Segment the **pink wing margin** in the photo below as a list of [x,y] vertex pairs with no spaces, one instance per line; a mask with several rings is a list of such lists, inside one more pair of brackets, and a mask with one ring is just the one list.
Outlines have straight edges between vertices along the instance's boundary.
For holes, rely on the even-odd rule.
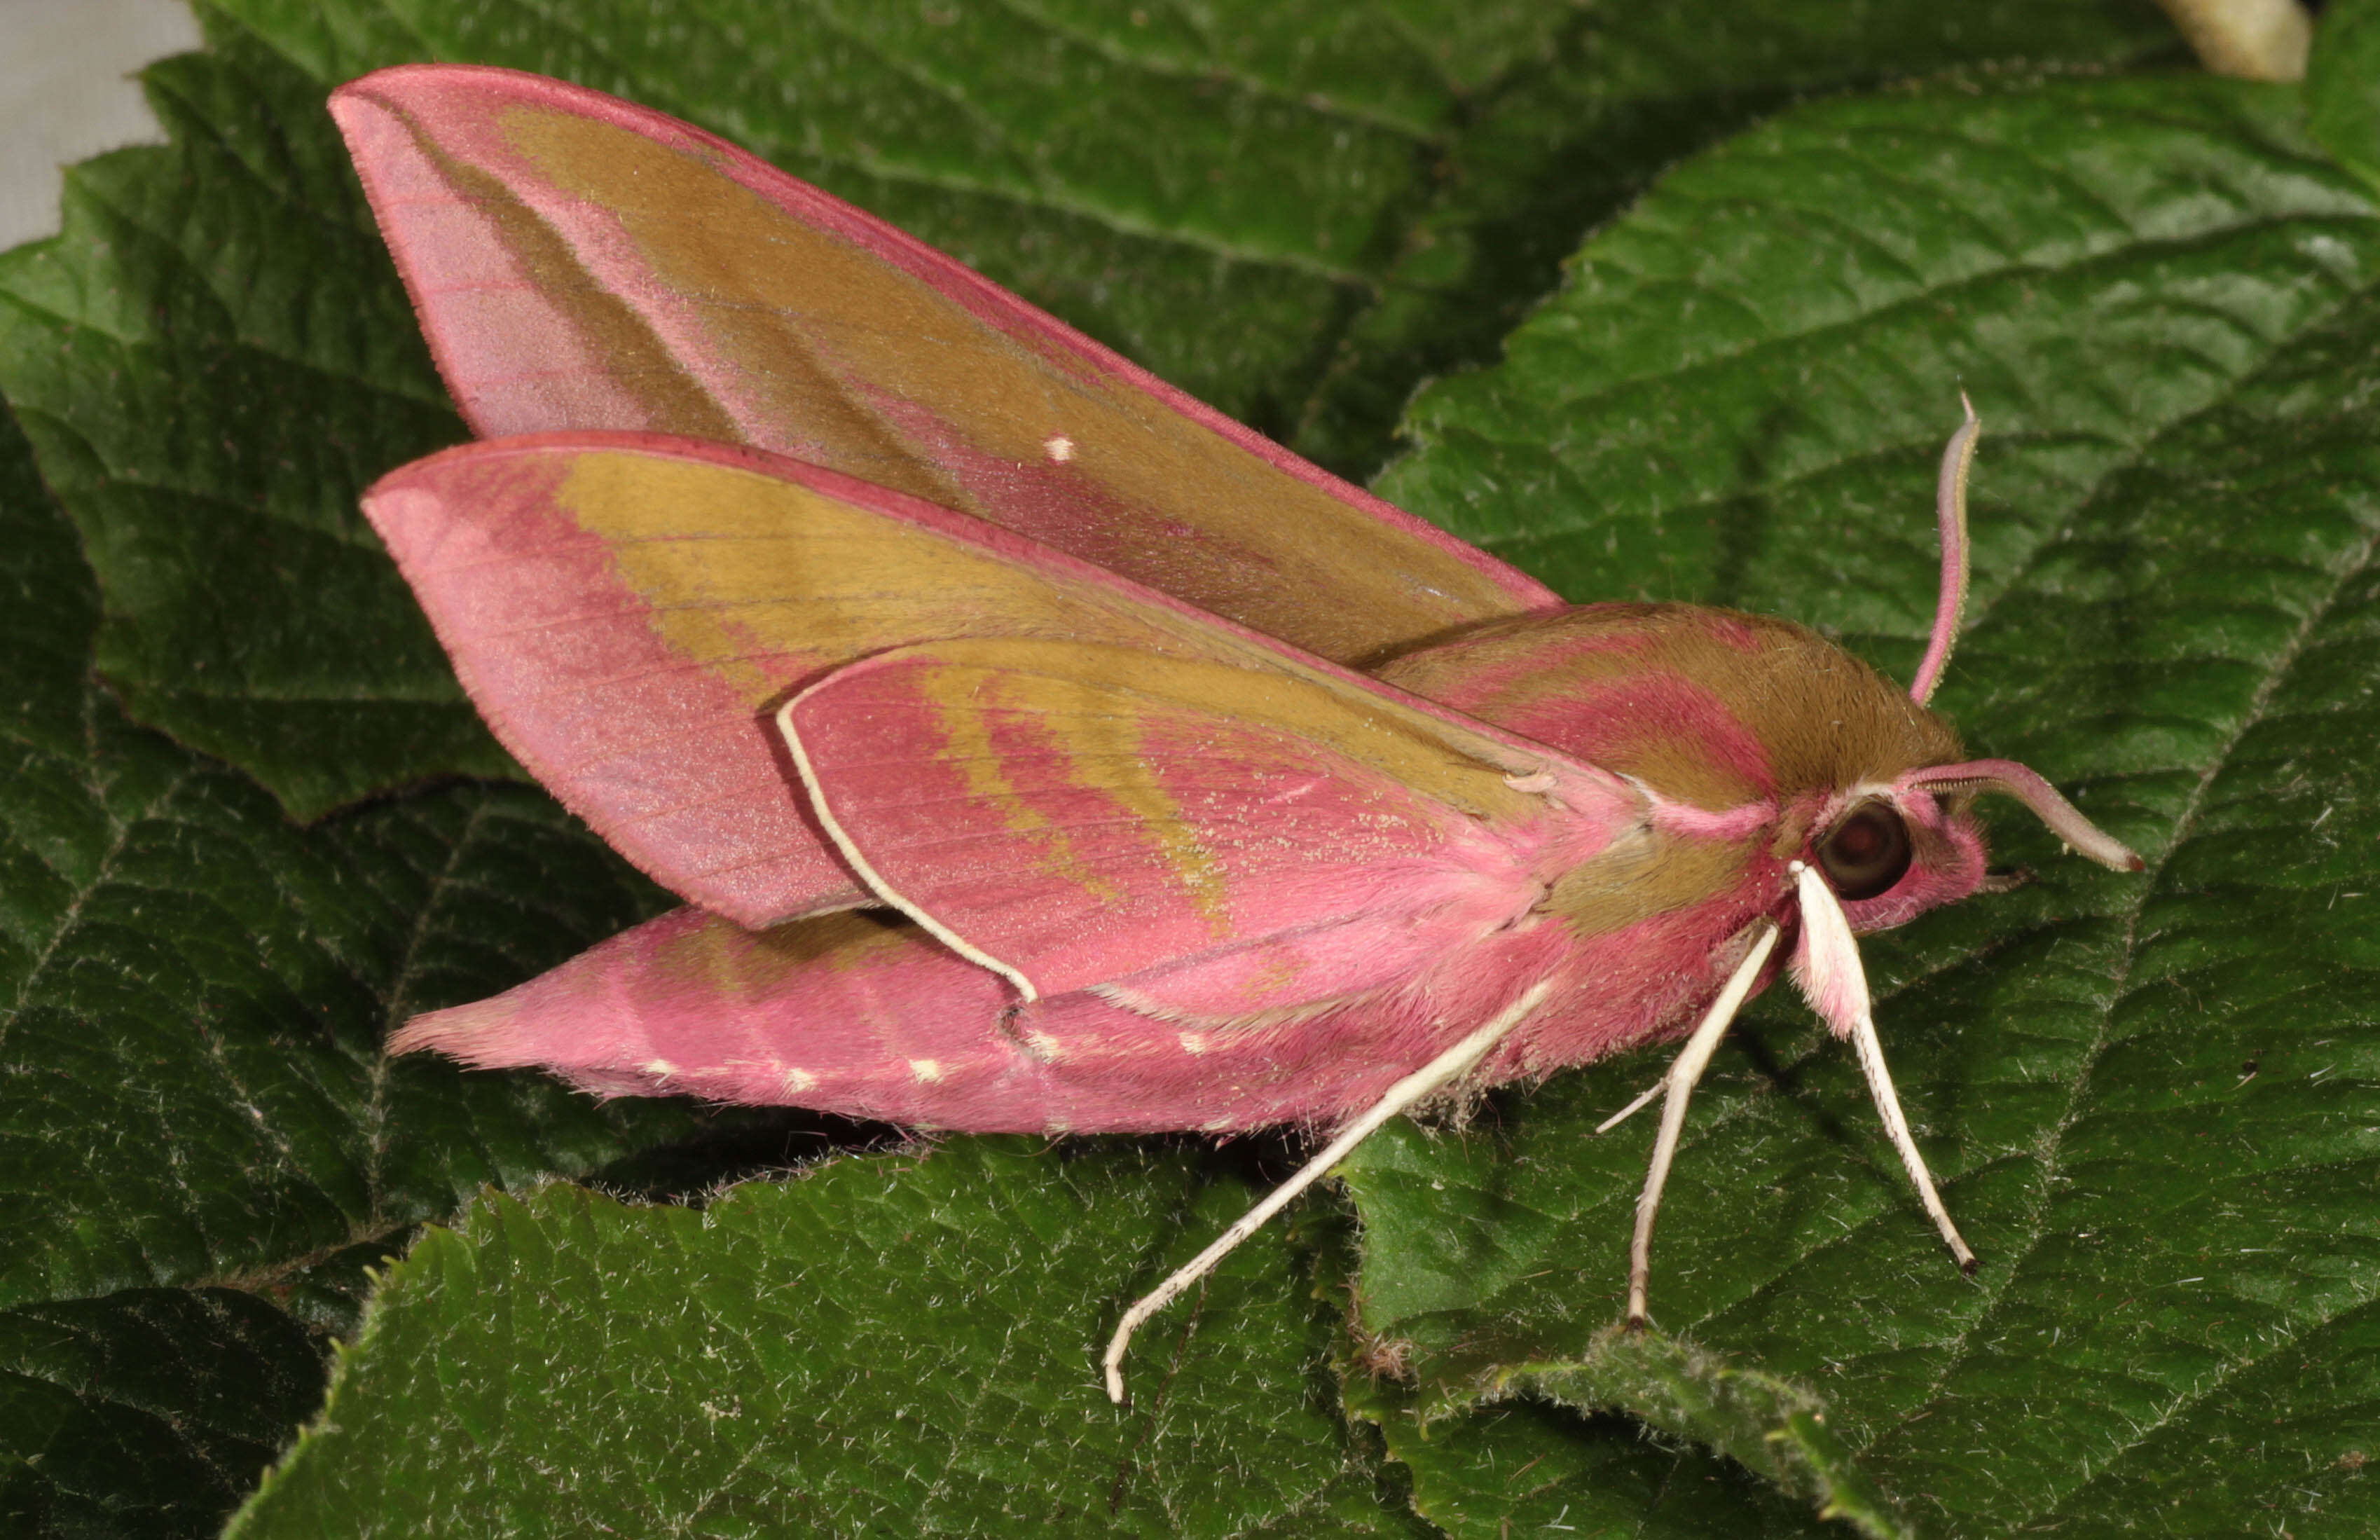
[[[1219,1131],[1291,1122],[1330,1123],[1376,1099],[1396,1078],[1442,1048],[1450,1029],[1425,1000],[1393,996],[1294,1020],[1221,1030],[1160,1019],[1088,990],[1019,1005],[1004,981],[883,911],[852,911],[756,933],[688,907],[625,932],[497,998],[414,1017],[390,1040],[391,1052],[436,1051],[480,1068],[540,1067],[597,1095],[688,1095],[744,1105],[794,1105],[921,1128],[984,1132],[1160,1132],[1193,1127]],[[1465,969],[1463,1008],[1483,1008],[1511,990],[1510,970],[1552,966],[1535,957],[1493,957]]]

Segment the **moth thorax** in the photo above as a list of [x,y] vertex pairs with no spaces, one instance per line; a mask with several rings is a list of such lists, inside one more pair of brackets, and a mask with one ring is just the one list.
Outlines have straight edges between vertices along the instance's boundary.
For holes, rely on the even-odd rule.
[[1913,768],[1956,762],[1962,755],[1952,729],[1873,668],[1806,627],[1784,621],[1698,605],[1616,603],[1576,607],[1496,622],[1391,659],[1376,671],[1391,683],[1645,782],[1665,797],[1715,811],[1864,783],[1888,783]]

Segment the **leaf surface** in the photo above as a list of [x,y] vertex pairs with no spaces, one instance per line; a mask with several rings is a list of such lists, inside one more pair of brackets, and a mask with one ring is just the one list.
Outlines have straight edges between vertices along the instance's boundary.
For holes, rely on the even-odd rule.
[[2348,0],[2327,7],[2321,33],[2322,46],[2309,60],[2306,91],[2310,132],[2342,162],[2371,179],[2380,180],[2380,7],[2363,0]]
[[2060,0],[2005,0],[1951,7],[1924,4],[1812,5],[1803,0],[1737,0],[1718,13],[1691,6],[1582,6],[1545,51],[1476,83],[1461,130],[1448,137],[1427,198],[1404,223],[1375,293],[1337,334],[1322,380],[1305,397],[1292,441],[1304,453],[1354,477],[1374,471],[1388,455],[1405,402],[1427,379],[1495,362],[1503,335],[1560,281],[1560,270],[1585,233],[1619,216],[1666,168],[1799,101],[1954,70],[2175,66],[2188,62],[2169,24],[2147,5],[2072,5]]
[[[1977,748],[2027,757],[2158,856],[2145,882],[2080,872],[2009,818],[2008,850],[2051,880],[1868,944],[1902,1091],[1988,1269],[1962,1284],[1933,1248],[1843,1057],[1772,1005],[1701,1096],[1657,1254],[1656,1312],[1692,1340],[1608,1352],[1646,1129],[1583,1136],[1658,1068],[1641,1058],[1500,1101],[1466,1147],[1395,1130],[1362,1168],[1367,1342],[1421,1376],[1338,1388],[1398,1456],[1381,1472],[1312,1371],[1340,1293],[1308,1313],[1310,1232],[1260,1250],[1142,1344],[1135,1377],[1181,1363],[1181,1395],[1118,1425],[1090,1386],[1091,1346],[1120,1304],[1244,1200],[1163,1157],[1063,1159],[967,1144],[694,1213],[625,1209],[575,1193],[489,1203],[400,1276],[325,1425],[249,1522],[360,1526],[378,1505],[446,1512],[490,1468],[461,1416],[522,1375],[571,1409],[552,1437],[516,1416],[499,1444],[585,1471],[584,1511],[734,1524],[794,1499],[750,1474],[817,1472],[851,1527],[1012,1529],[1091,1490],[1090,1533],[1407,1534],[1402,1494],[1448,1532],[1717,1535],[1869,1533],[2367,1531],[2371,1193],[2367,877],[2380,824],[2370,788],[2369,159],[2358,5],[2335,5],[2305,96],[2144,78],[1872,93],[1801,110],[1694,162],[1605,235],[1502,368],[1429,395],[1393,492],[1589,599],[1658,592],[1740,602],[1834,625],[1881,664],[1912,662],[1931,600],[1930,463],[1966,382],[1990,422],[1978,494],[1979,623],[1944,696]],[[319,107],[329,84],[378,64],[435,55],[561,72],[698,120],[944,246],[1202,396],[1360,469],[1418,377],[1488,358],[1586,227],[1612,222],[1661,167],[1810,96],[1987,61],[2153,66],[2171,42],[2146,6],[1836,4],[1582,11],[1569,5],[876,6],[237,0],[207,8],[212,48],[150,75],[175,142],[83,167],[61,239],[0,260],[0,382],[69,524],[13,444],[0,444],[0,1510],[41,1534],[203,1534],[321,1389],[299,1367],[351,1315],[358,1271],[489,1182],[603,1170],[680,1193],[784,1159],[784,1143],[682,1148],[683,1111],[595,1108],[539,1080],[383,1065],[373,1048],[395,1015],[500,988],[648,910],[649,895],[533,794],[420,781],[504,770],[353,510],[354,491],[401,459],[459,437]],[[693,1404],[674,1387],[841,1386],[857,1343],[910,1368],[905,1384],[786,1411],[807,1442]],[[770,1315],[787,1277],[879,1313]],[[553,1294],[497,1332],[466,1305]],[[307,831],[289,824],[393,787],[407,793]]]
[[118,152],[69,170],[61,236],[0,255],[0,386],[39,455],[42,476],[76,522],[103,600],[95,661],[137,718],[252,771],[304,819],[391,785],[447,774],[516,774],[462,696],[430,631],[357,512],[357,494],[385,468],[462,438],[325,118],[316,85],[235,38],[218,52],[176,56],[147,71],[148,96],[175,142]]
[[206,1540],[321,1398],[322,1367],[316,1346],[303,1328],[271,1304],[237,1291],[130,1290],[102,1298],[23,1305],[0,1312],[0,1521],[15,1534],[134,1533]]
[[[575,1187],[476,1205],[455,1231],[434,1231],[388,1278],[334,1378],[324,1417],[229,1529],[240,1540],[373,1532],[925,1534],[1419,1535],[1426,1528],[1382,1509],[1361,1439],[1352,1439],[1308,1368],[1328,1333],[1281,1233],[1248,1247],[1184,1314],[1144,1340],[1130,1409],[1109,1405],[1095,1356],[1124,1288],[1157,1278],[1248,1201],[1244,1185],[1203,1182],[1179,1156],[1063,1152],[1043,1141],[968,1139],[937,1151],[833,1162],[799,1182],[745,1185],[703,1210],[625,1207]],[[1230,1329],[1196,1330],[1212,1315]]]

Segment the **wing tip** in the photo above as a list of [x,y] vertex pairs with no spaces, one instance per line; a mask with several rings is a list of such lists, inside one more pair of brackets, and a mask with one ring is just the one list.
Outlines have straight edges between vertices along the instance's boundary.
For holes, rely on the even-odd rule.
[[469,139],[469,127],[505,107],[533,107],[614,126],[675,149],[697,146],[725,153],[738,165],[808,189],[808,185],[777,171],[747,151],[676,116],[599,90],[539,73],[493,65],[443,63],[409,63],[382,67],[338,85],[328,95],[328,107],[354,149],[358,143],[349,123],[368,127],[375,115],[417,117],[439,139],[458,128]]
[[384,1051],[391,1057],[431,1051],[477,1068],[512,1068],[538,1062],[517,1010],[502,995],[472,1003],[413,1015],[388,1037]]

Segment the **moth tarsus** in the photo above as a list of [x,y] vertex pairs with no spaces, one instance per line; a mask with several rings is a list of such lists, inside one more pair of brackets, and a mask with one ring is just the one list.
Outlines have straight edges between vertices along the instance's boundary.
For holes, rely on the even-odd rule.
[[2036,874],[2029,867],[2019,867],[1999,871],[1987,872],[1977,889],[1977,896],[1993,896],[2019,891],[2036,879]]

